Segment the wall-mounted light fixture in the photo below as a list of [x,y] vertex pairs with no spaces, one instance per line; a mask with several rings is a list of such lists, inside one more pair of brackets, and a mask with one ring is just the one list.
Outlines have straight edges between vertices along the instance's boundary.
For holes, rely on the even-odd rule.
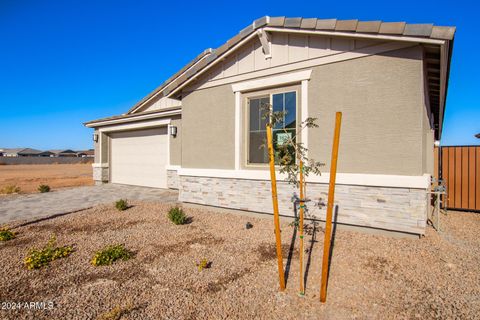
[[441,146],[440,145],[440,141],[439,140],[435,140],[434,142],[434,146],[437,147]]
[[95,133],[93,135],[93,140],[94,142],[98,142],[98,135],[99,134]]
[[174,137],[176,137],[177,133],[177,127],[175,126],[170,126],[170,135]]

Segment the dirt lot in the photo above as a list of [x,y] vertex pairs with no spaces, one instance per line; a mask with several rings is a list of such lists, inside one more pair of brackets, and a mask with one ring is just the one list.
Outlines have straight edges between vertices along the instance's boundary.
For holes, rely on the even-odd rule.
[[7,185],[16,185],[20,187],[22,193],[28,193],[37,192],[38,185],[43,184],[49,185],[53,189],[78,186],[93,185],[92,174],[92,167],[89,162],[88,164],[57,164],[35,165],[0,165],[0,190]]
[[[279,294],[274,247],[273,224],[271,218],[258,218],[187,208],[186,213],[193,218],[189,225],[175,226],[166,219],[167,204],[135,203],[133,207],[121,213],[109,206],[102,206],[46,221],[17,228],[18,238],[0,245],[0,302],[53,301],[53,310],[0,310],[0,319],[94,319],[115,308],[123,314],[122,319],[376,319],[440,318],[445,319],[478,319],[480,314],[480,236],[480,214],[452,212],[442,220],[444,231],[439,234],[430,229],[424,239],[400,239],[341,230],[336,231],[327,303],[323,306],[318,300],[323,239],[323,231],[317,227],[314,243],[311,235],[305,238],[311,257],[308,264],[306,297],[298,297],[298,249],[290,250],[293,230],[286,222],[282,225],[285,261],[289,265],[287,291]],[[56,261],[44,269],[30,271],[23,268],[22,261],[29,248],[43,246],[52,233],[57,235],[59,245],[74,245],[75,251],[70,257]],[[88,263],[96,250],[113,243],[123,243],[135,253],[135,258],[106,267],[94,267]],[[195,264],[204,258],[212,262],[211,268],[199,272]],[[244,229],[247,220],[254,224],[252,229]]]

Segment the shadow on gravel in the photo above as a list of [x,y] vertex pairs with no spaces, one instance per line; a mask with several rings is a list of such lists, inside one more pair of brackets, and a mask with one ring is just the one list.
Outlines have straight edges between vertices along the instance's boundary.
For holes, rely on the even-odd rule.
[[304,285],[305,291],[306,293],[307,289],[308,276],[311,264],[312,254],[314,245],[318,242],[316,238],[318,223],[316,220],[312,220],[311,227],[309,226],[308,225],[305,229],[305,233],[309,235],[311,235],[310,245],[308,249],[307,250],[308,256],[305,269],[304,280]]
[[33,224],[39,223],[40,222],[47,221],[60,217],[74,213],[75,213],[93,208],[91,207],[87,207],[85,208],[80,209],[72,211],[71,211],[64,213],[55,214],[40,218],[34,220],[30,220],[19,224],[11,228],[12,229],[21,228],[19,227],[27,226]]
[[333,226],[332,231],[330,246],[329,255],[329,260],[327,274],[327,293],[328,291],[328,286],[330,274],[331,265],[333,257],[333,253],[337,228],[338,209],[338,205],[336,205],[335,208],[332,221]]
[[[287,261],[285,268],[284,276],[285,282],[285,286],[287,286],[291,265],[295,244],[297,232],[297,227],[292,227],[294,228],[291,240],[288,254]],[[295,202],[294,209],[294,221],[296,221],[298,217],[297,206]]]

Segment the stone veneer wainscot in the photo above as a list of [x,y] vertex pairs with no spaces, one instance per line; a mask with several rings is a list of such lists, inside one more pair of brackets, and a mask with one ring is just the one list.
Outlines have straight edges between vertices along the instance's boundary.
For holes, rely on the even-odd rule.
[[[424,234],[427,216],[427,193],[425,189],[400,188],[348,185],[337,185],[335,192],[335,203],[338,207],[337,222],[345,224],[406,232],[416,234]],[[273,213],[270,180],[249,180],[245,179],[180,176],[179,200],[185,202],[266,213]],[[307,197],[313,200],[309,206],[309,215],[321,220],[325,220],[328,184],[318,183],[307,183]],[[291,200],[294,193],[294,187],[283,181],[278,181],[279,210],[281,215],[294,216],[294,209]]]

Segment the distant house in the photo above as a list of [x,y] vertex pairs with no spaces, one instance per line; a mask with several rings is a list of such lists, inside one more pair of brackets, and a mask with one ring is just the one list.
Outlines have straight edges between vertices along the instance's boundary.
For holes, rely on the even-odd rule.
[[35,157],[40,155],[41,153],[42,155],[42,151],[40,150],[30,148],[26,148],[18,152],[18,156],[21,157],[28,157],[35,156]]
[[42,152],[42,151],[30,148],[4,148],[6,149],[2,149],[2,156],[7,157],[32,157],[41,156]]
[[54,154],[53,156],[56,157],[77,157],[77,152],[70,149],[66,149],[68,150],[50,150],[48,151]]
[[52,152],[48,151],[44,151],[40,153],[37,155],[40,157],[53,157],[56,155]]
[[82,151],[78,151],[77,153],[77,157],[79,157],[86,158],[84,157],[93,158],[94,156],[94,149],[90,149],[88,150]]
[[18,157],[18,152],[22,151],[25,148],[5,148],[4,150],[3,148],[2,155],[5,157]]

